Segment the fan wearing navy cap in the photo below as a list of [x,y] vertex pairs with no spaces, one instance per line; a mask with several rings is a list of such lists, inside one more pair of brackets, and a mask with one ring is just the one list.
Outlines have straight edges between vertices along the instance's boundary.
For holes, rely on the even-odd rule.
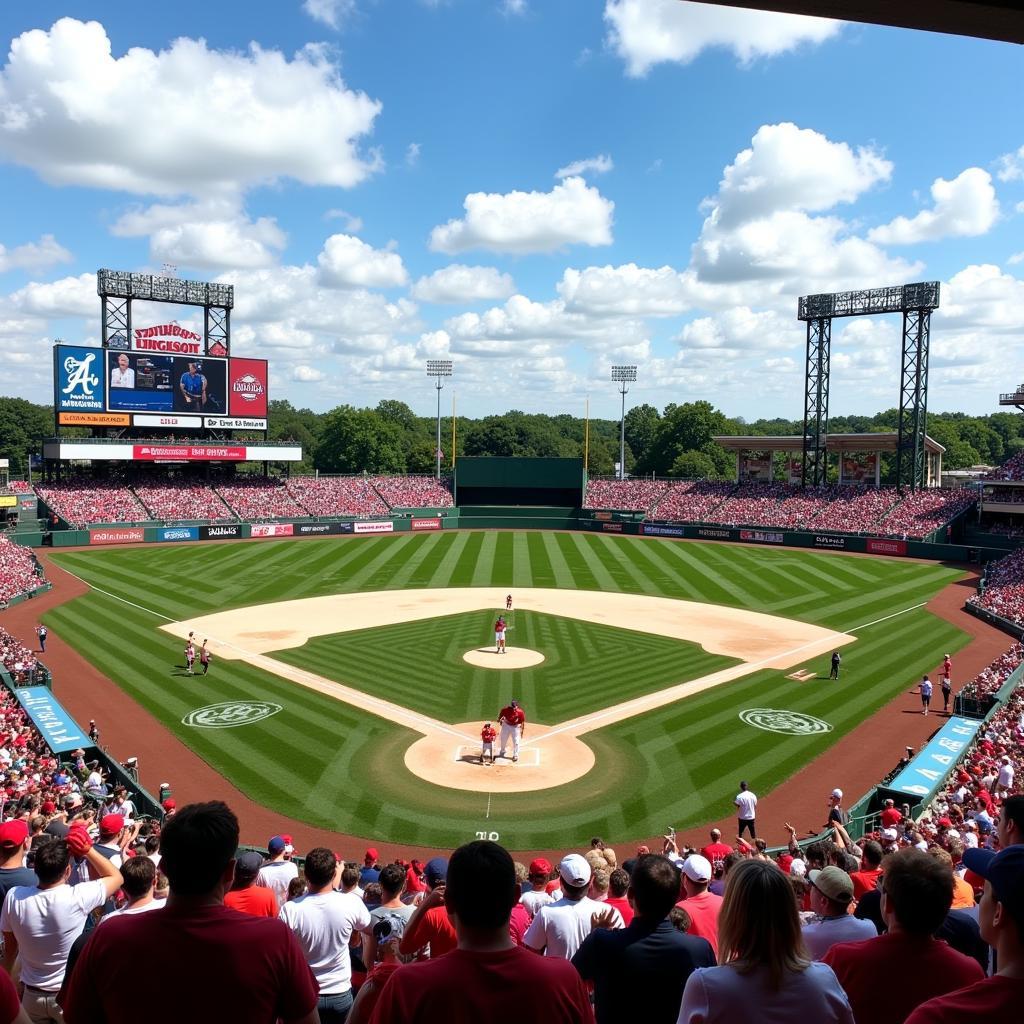
[[429,946],[429,957],[435,958],[445,955],[457,946],[457,936],[445,903],[445,887],[448,863],[447,858],[437,857],[426,863],[424,875],[429,891],[408,920],[400,945],[400,952],[405,955],[419,952],[422,957],[425,946]]
[[974,849],[965,851],[963,859],[969,870],[985,879],[985,885],[979,909],[979,922],[982,938],[996,951],[997,973],[988,978],[923,1003],[907,1019],[906,1024],[952,1024],[975,1019],[991,1024],[1016,1024],[1024,1015],[1024,845],[1013,845],[997,853],[990,850]]

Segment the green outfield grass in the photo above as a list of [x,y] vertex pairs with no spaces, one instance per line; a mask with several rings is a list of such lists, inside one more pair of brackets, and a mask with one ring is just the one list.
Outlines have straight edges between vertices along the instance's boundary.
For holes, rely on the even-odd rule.
[[[312,823],[363,836],[415,845],[450,847],[486,828],[514,849],[569,847],[596,835],[645,836],[729,814],[739,772],[764,794],[936,665],[942,652],[959,650],[968,636],[919,607],[960,573],[940,565],[809,552],[574,533],[452,531],[432,534],[150,547],[54,554],[55,561],[97,589],[46,615],[45,622],[254,800]],[[851,632],[859,639],[844,650],[842,682],[828,683],[826,659],[807,665],[818,677],[802,684],[768,669],[585,736],[599,758],[595,769],[569,787],[526,794],[471,794],[423,783],[404,769],[403,756],[415,734],[242,663],[217,661],[206,679],[182,675],[179,643],[156,628],[162,623],[223,609],[324,594],[445,586],[552,587],[661,595],[760,610]],[[374,677],[367,665],[355,665],[397,627],[318,639],[279,658],[319,658],[321,675],[336,654],[332,675],[417,708],[431,660],[392,642],[388,654],[402,670]],[[620,701],[649,690],[651,683],[635,666],[669,644],[680,669],[673,681],[714,670],[697,664],[711,656],[678,642],[613,629],[598,642],[653,644],[617,673]],[[210,731],[185,727],[180,719],[205,703],[255,698],[281,704],[280,714],[243,728]],[[828,734],[792,738],[745,726],[736,715],[750,706],[812,713],[834,726]],[[533,712],[549,701],[554,721],[585,711],[594,696],[559,685],[542,694],[546,667],[521,695]],[[559,616],[538,616],[533,628],[551,630],[558,656],[585,664],[572,646],[593,627],[579,623],[558,637]],[[467,720],[494,713],[491,704],[455,703]],[[459,617],[474,637],[460,651],[488,640],[473,617]],[[823,785],[841,784],[842,765]]]
[[525,647],[545,654],[545,662],[530,669],[497,671],[468,665],[463,659],[465,651],[482,647],[493,650],[493,612],[481,611],[313,638],[301,647],[275,652],[272,657],[358,688],[451,724],[496,718],[500,708],[515,696],[530,710],[530,721],[553,725],[574,717],[620,703],[623,699],[659,690],[737,664],[737,659],[708,654],[696,644],[522,609],[515,612],[507,641],[508,647]]

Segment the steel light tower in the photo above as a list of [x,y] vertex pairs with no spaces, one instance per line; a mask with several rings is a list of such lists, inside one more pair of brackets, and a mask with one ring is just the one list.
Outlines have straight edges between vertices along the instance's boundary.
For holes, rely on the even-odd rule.
[[624,442],[624,429],[625,397],[628,392],[628,383],[637,381],[637,365],[612,365],[611,370],[611,380],[620,384],[619,388],[622,398],[622,406],[620,426],[620,448],[619,479],[624,481],[625,477]]
[[440,407],[441,391],[443,387],[443,379],[452,376],[452,369],[453,365],[451,360],[428,360],[426,366],[427,376],[435,379],[435,386],[437,393],[437,411],[436,456],[436,477],[439,481],[441,477],[441,416]]

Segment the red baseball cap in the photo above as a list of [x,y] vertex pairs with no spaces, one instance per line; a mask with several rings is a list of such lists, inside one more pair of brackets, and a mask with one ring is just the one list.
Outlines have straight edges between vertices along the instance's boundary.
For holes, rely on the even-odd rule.
[[364,860],[369,861],[376,861],[379,856],[378,852],[376,848],[368,848],[364,855]]
[[540,875],[549,876],[552,870],[552,865],[546,858],[536,858],[529,864],[528,875]]
[[53,814],[56,810],[56,804],[50,800],[46,800],[41,805],[41,810],[43,814]]
[[15,848],[25,842],[28,837],[29,831],[26,821],[20,819],[13,819],[0,825],[0,846]]
[[115,835],[123,829],[125,820],[122,815],[114,814],[108,814],[103,817],[100,822],[100,829],[102,834],[111,835]]
[[168,811],[176,809],[176,800],[173,798],[168,798],[163,801],[162,806],[165,811]]

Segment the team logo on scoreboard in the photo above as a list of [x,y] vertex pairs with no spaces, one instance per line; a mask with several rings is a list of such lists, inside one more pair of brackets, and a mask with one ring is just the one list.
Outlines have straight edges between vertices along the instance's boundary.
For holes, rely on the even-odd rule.
[[95,353],[90,353],[80,360],[68,355],[64,361],[64,368],[67,375],[66,384],[62,389],[63,394],[76,398],[92,398],[95,389],[99,384],[99,378],[92,370],[92,363],[95,357]]
[[232,381],[231,388],[232,394],[239,396],[244,402],[256,402],[264,396],[265,390],[263,383],[251,373],[246,373],[240,377]]
[[103,412],[105,405],[105,391],[100,350],[82,346],[57,345],[54,351],[55,402],[58,413],[92,413]]

